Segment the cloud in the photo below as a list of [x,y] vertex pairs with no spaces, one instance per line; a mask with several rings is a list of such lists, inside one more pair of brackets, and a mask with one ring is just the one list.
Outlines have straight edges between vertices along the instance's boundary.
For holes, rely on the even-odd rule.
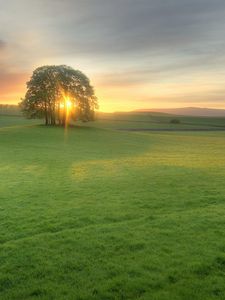
[[[168,1],[156,0],[116,0],[112,1],[108,0],[90,0],[84,1],[72,0],[58,1],[60,0],[38,1],[22,0],[16,8],[21,18],[13,21],[24,34],[30,30],[40,34],[42,41],[49,43],[52,47],[52,53],[56,55],[90,55],[112,57],[118,59],[118,55],[124,57],[131,55],[138,52],[145,57],[148,55],[163,54],[169,51],[183,51],[184,49],[201,48],[207,49],[212,47],[215,42],[221,41],[225,27],[224,17],[225,9],[225,2],[221,0],[172,0]],[[19,21],[25,17],[25,6],[29,10],[29,14],[24,22]],[[5,15],[7,15],[7,5],[6,7]],[[9,5],[8,10],[13,9]]]
[[[188,0],[177,1],[140,0],[142,1],[130,0],[116,0],[114,1],[104,0],[90,1],[64,1],[59,2],[54,6],[50,5],[50,0],[47,10],[50,27],[53,34],[49,38],[55,46],[55,50],[60,52],[66,49],[67,53],[75,54],[78,53],[108,56],[106,57],[115,56],[118,58],[118,54],[124,56],[140,51],[144,56],[156,53],[164,53],[167,51],[182,50],[186,48],[198,47],[203,43],[208,47],[223,34],[225,5],[224,1],[217,0],[213,1],[205,0],[190,1]],[[39,11],[42,11],[43,1],[39,5]],[[52,17],[57,14],[57,19]]]
[[0,51],[5,48],[6,43],[4,41],[0,39]]

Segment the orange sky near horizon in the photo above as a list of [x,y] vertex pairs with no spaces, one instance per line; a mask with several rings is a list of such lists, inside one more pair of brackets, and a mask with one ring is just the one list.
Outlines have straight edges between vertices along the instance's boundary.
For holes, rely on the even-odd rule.
[[[150,84],[142,83],[128,84],[120,85],[110,84],[110,82],[103,80],[98,76],[97,78],[93,77],[92,83],[95,88],[96,94],[99,100],[100,111],[108,112],[123,111],[130,111],[138,109],[174,108],[181,107],[188,107],[193,105],[193,101],[189,102],[187,98],[194,99],[196,104],[194,106],[225,109],[225,105],[219,101],[212,102],[210,97],[214,84],[210,78],[205,77],[202,75],[203,80],[199,80],[182,82],[158,82]],[[19,104],[20,99],[24,97],[26,90],[26,83],[32,75],[27,73],[18,74],[14,73],[4,77],[1,79],[0,102],[2,104]],[[223,82],[221,82],[221,88],[223,88]],[[218,80],[217,81],[217,85],[219,85]],[[181,100],[183,99],[183,106]]]

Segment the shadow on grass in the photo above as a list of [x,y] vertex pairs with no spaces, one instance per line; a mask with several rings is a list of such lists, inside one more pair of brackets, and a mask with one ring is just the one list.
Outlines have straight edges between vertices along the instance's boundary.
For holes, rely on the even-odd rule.
[[57,124],[58,125],[51,125],[39,124],[36,126],[44,128],[57,128],[63,130],[90,130],[97,129],[95,128],[90,126],[86,126],[71,124],[66,127],[62,126]]

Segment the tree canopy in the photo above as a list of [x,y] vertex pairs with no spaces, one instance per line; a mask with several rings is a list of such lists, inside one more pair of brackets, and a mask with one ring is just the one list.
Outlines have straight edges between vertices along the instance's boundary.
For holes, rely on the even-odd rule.
[[30,81],[27,82],[27,91],[25,97],[21,101],[20,105],[24,114],[29,118],[45,118],[45,125],[53,125],[57,124],[61,125],[65,125],[70,117],[72,120],[90,121],[94,119],[94,113],[98,106],[97,98],[87,76],[80,71],[65,65],[61,65],[57,66],[53,65],[54,66],[43,66],[38,68],[34,71]]

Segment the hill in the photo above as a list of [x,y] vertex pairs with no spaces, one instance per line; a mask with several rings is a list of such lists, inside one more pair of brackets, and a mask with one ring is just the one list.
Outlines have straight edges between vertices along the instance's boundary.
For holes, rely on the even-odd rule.
[[155,112],[171,114],[175,115],[192,116],[199,116],[218,117],[224,117],[225,115],[225,109],[213,109],[209,108],[191,107],[186,107],[182,108],[168,108],[160,109],[144,109],[134,111],[136,112]]

